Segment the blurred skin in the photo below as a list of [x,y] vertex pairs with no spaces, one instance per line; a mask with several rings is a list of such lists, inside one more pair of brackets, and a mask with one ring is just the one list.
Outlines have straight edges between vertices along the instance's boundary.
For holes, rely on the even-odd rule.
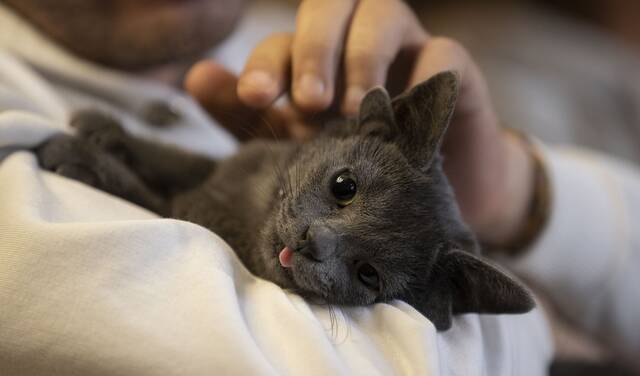
[[232,31],[244,5],[244,0],[37,0],[3,0],[42,31],[73,52],[88,59],[117,68],[129,70],[143,69],[178,60],[193,58],[200,56],[225,37]]
[[[443,148],[446,172],[455,190],[464,217],[483,241],[498,245],[510,241],[524,219],[532,191],[532,163],[522,144],[500,131],[483,76],[464,48],[453,40],[432,36],[422,27],[409,8],[401,0],[305,0],[299,6],[296,33],[274,34],[255,47],[239,79],[214,62],[203,61],[192,68],[185,81],[186,88],[214,117],[238,136],[246,138],[246,125],[252,125],[249,135],[279,135],[305,139],[318,129],[308,119],[318,120],[327,111],[339,111],[347,115],[355,114],[364,93],[373,86],[387,84],[397,91],[412,86],[443,70],[456,70],[460,75],[462,84],[459,100]],[[113,67],[125,69],[148,69],[164,63],[186,59],[204,53],[229,33],[240,15],[244,0],[4,0],[41,30],[80,56]],[[283,94],[289,94],[292,103],[276,107],[270,105]]]

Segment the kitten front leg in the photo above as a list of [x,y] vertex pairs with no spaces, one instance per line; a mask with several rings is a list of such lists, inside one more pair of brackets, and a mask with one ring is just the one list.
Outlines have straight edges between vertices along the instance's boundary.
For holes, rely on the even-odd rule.
[[172,146],[146,140],[130,135],[112,118],[104,113],[88,110],[76,114],[71,122],[71,126],[76,129],[78,137],[113,156],[129,167],[133,171],[151,188],[155,191],[169,197],[181,192],[194,188],[205,180],[213,172],[216,162],[208,158],[185,151]]
[[45,169],[84,183],[132,202],[164,216],[167,212],[168,203],[160,196],[148,188],[141,179],[137,176],[120,161],[107,153],[75,137],[67,135],[56,135],[46,141],[34,150],[37,156],[40,166]]

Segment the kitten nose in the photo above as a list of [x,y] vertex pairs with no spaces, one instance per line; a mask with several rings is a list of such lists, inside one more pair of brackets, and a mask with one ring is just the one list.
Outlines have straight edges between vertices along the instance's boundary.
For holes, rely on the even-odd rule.
[[312,224],[307,231],[307,245],[303,252],[308,256],[316,260],[321,261],[331,256],[335,251],[337,245],[338,239],[336,232],[326,225],[318,224]]

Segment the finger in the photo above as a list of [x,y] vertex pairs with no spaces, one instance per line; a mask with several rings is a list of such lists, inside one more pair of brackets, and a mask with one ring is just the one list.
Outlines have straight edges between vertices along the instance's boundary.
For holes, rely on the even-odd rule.
[[334,94],[335,81],[337,68],[350,18],[356,2],[355,0],[308,0],[302,2],[298,12],[295,35],[292,48],[292,93],[295,104],[303,110],[312,111],[324,110],[331,104]]
[[237,80],[235,76],[221,65],[212,61],[204,60],[195,64],[188,72],[184,84],[186,89],[207,111],[216,116],[220,110],[235,109],[242,105],[237,99],[235,92]]
[[211,61],[202,61],[192,67],[185,80],[185,88],[219,123],[237,137],[242,140],[258,137],[283,137],[287,135],[286,120],[282,114],[275,108],[265,111],[254,110],[244,105],[236,95],[237,78],[222,66]]
[[237,90],[238,96],[243,103],[250,107],[257,108],[264,108],[270,105],[281,95],[289,80],[289,72],[291,56],[291,47],[293,39],[292,35],[288,33],[280,33],[271,36],[261,42],[252,52],[239,79]]
[[429,39],[418,56],[413,73],[410,80],[410,85],[413,86],[431,77],[440,72],[450,70],[455,71],[459,74],[460,82],[460,91],[456,108],[456,114],[461,115],[470,114],[483,108],[491,108],[491,104],[477,99],[482,98],[490,99],[487,86],[478,68],[472,61],[468,53],[464,47],[457,42],[451,39],[442,37],[434,37]]
[[378,85],[384,85],[390,65],[402,48],[420,48],[425,42],[427,35],[410,9],[401,1],[362,0],[358,6],[354,14],[345,48],[345,63],[346,92],[342,104],[343,113],[350,114],[356,114],[361,100],[367,90]]
[[468,59],[466,55],[466,52],[462,46],[456,42],[450,39],[441,37],[432,37],[424,46],[417,59],[415,68],[410,81],[412,86],[421,82],[442,71],[451,70],[457,71],[461,76],[465,76],[465,72]]

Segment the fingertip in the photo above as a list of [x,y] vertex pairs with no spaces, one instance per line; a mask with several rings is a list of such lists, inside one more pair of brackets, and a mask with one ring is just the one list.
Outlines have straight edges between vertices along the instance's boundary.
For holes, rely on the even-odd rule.
[[204,60],[197,63],[190,69],[185,78],[184,82],[184,86],[187,92],[200,101],[205,101],[213,96],[217,97],[222,88],[226,88],[230,85],[235,84],[236,79],[234,75],[228,71],[221,65],[209,60]]
[[342,111],[344,115],[350,116],[357,115],[359,111],[360,105],[366,93],[363,87],[359,86],[350,86],[347,90],[343,102],[342,107]]
[[254,70],[246,73],[241,76],[237,87],[237,92],[238,96],[242,102],[251,107],[262,108],[269,106],[277,97],[279,93],[279,86],[272,76],[268,72],[260,70]]
[[332,92],[326,82],[316,75],[307,73],[302,75],[299,79],[296,80],[293,89],[293,97],[297,106],[308,111],[319,111],[328,108],[332,100]]
[[184,86],[185,90],[195,97],[199,94],[202,89],[202,83],[209,74],[209,67],[210,62],[206,61],[200,61],[191,67],[184,79]]

